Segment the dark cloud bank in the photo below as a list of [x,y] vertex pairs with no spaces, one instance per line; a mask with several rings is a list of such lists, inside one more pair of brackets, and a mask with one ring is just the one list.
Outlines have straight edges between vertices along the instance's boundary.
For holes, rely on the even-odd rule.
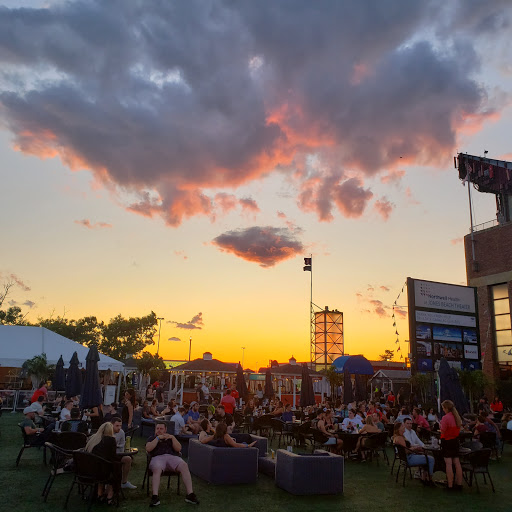
[[[498,0],[486,2],[373,0],[359,2],[263,1],[221,1],[153,2],[116,0],[88,2],[70,2],[45,9],[0,9],[0,121],[13,135],[18,150],[44,157],[59,155],[70,168],[89,168],[99,181],[121,193],[129,210],[147,216],[162,216],[171,227],[197,215],[214,216],[236,208],[257,215],[260,206],[251,198],[234,196],[237,187],[277,171],[294,177],[299,207],[328,222],[338,215],[355,218],[362,216],[370,204],[386,220],[395,206],[384,197],[377,197],[365,180],[378,174],[390,185],[404,175],[398,166],[408,163],[438,163],[453,153],[458,128],[471,119],[481,122],[501,107],[474,78],[480,62],[474,43],[479,37],[491,40],[509,33],[510,3]],[[216,239],[216,246],[245,255],[240,233],[229,232]],[[263,227],[244,234],[262,236]],[[277,233],[266,228],[265,242]],[[272,259],[256,260],[266,267]]]

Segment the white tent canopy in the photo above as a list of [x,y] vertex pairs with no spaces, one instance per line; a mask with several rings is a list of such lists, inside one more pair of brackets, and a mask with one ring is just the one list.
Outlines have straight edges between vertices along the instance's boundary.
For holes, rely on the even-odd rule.
[[[0,366],[20,368],[26,360],[30,359],[37,355],[46,354],[48,364],[56,364],[62,355],[66,369],[72,356],[76,350],[81,367],[86,368],[86,358],[89,348],[42,327],[0,325]],[[122,373],[124,367],[123,363],[101,353],[98,365],[98,370],[110,370]]]

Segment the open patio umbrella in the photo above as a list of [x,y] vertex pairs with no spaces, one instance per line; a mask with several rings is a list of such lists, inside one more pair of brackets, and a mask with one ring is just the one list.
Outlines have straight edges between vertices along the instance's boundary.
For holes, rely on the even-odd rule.
[[246,383],[244,377],[243,369],[239,362],[237,369],[236,382],[237,386],[237,390],[241,399],[245,402],[247,399],[248,395],[248,391]]
[[314,391],[311,376],[306,364],[304,363],[302,366],[301,378],[302,380],[301,386],[300,401],[300,406],[303,407],[311,406],[316,404]]
[[445,400],[451,400],[454,404],[461,416],[469,411],[468,401],[465,396],[461,385],[457,371],[453,368],[451,368],[445,358],[441,358],[438,372],[440,385],[440,397],[441,403]]
[[69,367],[67,372],[66,385],[65,389],[66,391],[66,396],[70,398],[77,395],[80,395],[82,388],[82,380],[80,371],[79,366],[79,362],[77,352],[74,352],[72,357],[70,361]]
[[352,385],[351,376],[349,372],[345,370],[344,375],[343,396],[343,400],[344,404],[348,404],[354,400]]
[[66,389],[65,376],[64,363],[62,355],[61,355],[57,363],[55,368],[54,379],[52,386],[54,391],[63,391]]
[[274,392],[272,384],[272,377],[271,370],[269,367],[266,371],[265,379],[264,396],[269,399],[273,397],[274,396]]
[[97,348],[95,346],[91,346],[86,357],[86,369],[85,378],[80,400],[80,406],[82,409],[96,407],[102,403],[102,396],[100,384],[98,367],[99,355]]

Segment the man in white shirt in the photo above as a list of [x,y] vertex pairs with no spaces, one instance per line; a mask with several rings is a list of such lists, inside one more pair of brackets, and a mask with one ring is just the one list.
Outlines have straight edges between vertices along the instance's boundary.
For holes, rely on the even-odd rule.
[[191,434],[186,425],[183,416],[185,415],[186,411],[184,407],[180,406],[177,413],[171,417],[171,421],[173,421],[175,426],[175,431],[174,435],[187,434]]
[[412,417],[409,412],[409,410],[405,407],[401,409],[400,414],[396,419],[395,422],[398,422],[405,423],[406,418],[407,419],[411,419],[411,423],[412,421]]
[[209,402],[210,395],[209,388],[206,383],[203,383],[202,386],[202,391],[204,395],[204,400],[206,403],[210,403]]
[[411,447],[418,447],[418,446],[423,448],[425,445],[419,438],[416,433],[412,428],[413,423],[411,418],[405,418],[404,423],[405,428],[404,435],[405,439],[411,443]]
[[342,426],[342,430],[346,431],[350,431],[356,429],[361,429],[363,426],[363,424],[360,417],[355,415],[354,411],[352,408],[348,413],[348,418],[344,419],[341,425]]
[[[125,433],[122,429],[122,421],[120,417],[113,417],[111,421],[117,446],[116,451],[118,453],[123,453],[125,446]],[[120,459],[122,466],[122,482],[121,487],[124,489],[136,489],[136,487],[128,481],[128,475],[130,471],[132,464],[132,459],[129,455],[125,455]]]
[[71,410],[73,406],[73,402],[70,400],[65,401],[65,405],[60,414],[60,421],[66,421],[71,419]]

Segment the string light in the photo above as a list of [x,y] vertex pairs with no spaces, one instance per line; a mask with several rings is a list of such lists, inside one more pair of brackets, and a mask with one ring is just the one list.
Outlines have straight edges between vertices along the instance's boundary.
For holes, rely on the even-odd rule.
[[393,324],[392,324],[395,329],[395,334],[397,337],[395,342],[398,346],[396,349],[396,353],[400,352],[400,360],[404,359],[403,358],[403,355],[401,349],[399,334],[396,322],[395,309],[396,307],[398,311],[402,307],[398,305],[400,297],[403,293],[406,288],[407,284],[407,282],[405,282],[401,290],[393,304],[392,308],[393,312],[392,314]]

